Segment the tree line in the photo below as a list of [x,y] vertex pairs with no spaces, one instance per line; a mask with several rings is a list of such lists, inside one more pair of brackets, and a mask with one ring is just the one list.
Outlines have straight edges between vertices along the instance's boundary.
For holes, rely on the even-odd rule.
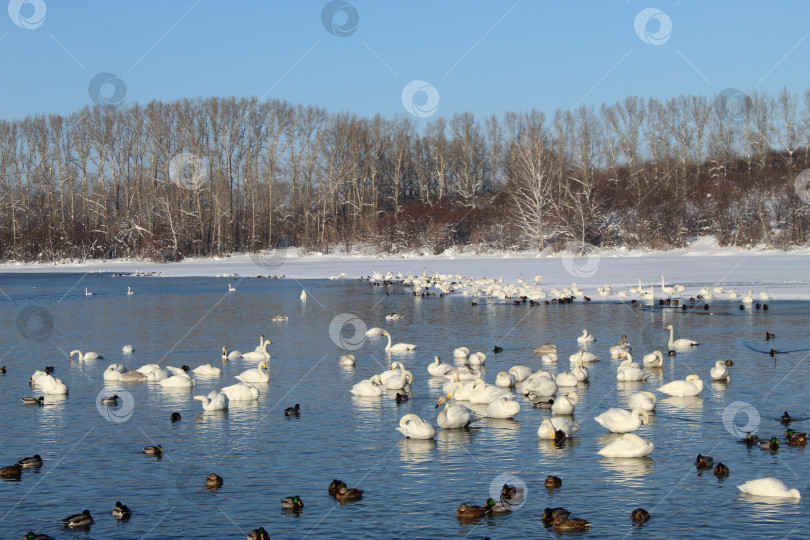
[[736,93],[717,97],[685,96],[665,100],[628,97],[618,103],[556,111],[550,118],[535,110],[476,119],[470,112],[432,119],[419,130],[409,116],[365,117],[280,101],[228,97],[87,107],[70,115],[29,116],[21,120],[0,121],[0,260],[142,257],[163,261],[291,246],[320,251],[359,247],[388,252],[418,249],[439,253],[450,247],[478,250],[610,246],[661,248],[682,246],[697,235],[714,234],[726,245],[790,246],[809,243],[810,205],[797,195],[794,180],[808,165],[810,146],[810,90],[797,95],[784,89],[777,95]]

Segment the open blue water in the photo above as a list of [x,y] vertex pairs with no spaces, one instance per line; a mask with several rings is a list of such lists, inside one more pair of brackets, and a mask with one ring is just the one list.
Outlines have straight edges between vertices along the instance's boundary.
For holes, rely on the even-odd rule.
[[[803,448],[784,445],[775,453],[742,446],[724,425],[723,414],[734,401],[748,403],[759,416],[759,436],[784,436],[778,418],[786,410],[799,419],[790,426],[805,432],[810,425],[806,393],[810,303],[770,302],[770,311],[738,310],[736,303],[717,304],[707,313],[593,302],[533,307],[482,303],[475,307],[465,298],[418,298],[399,288],[386,296],[382,289],[358,281],[115,277],[108,274],[5,275],[0,276],[0,354],[8,372],[0,377],[0,416],[4,430],[0,466],[37,453],[46,461],[39,471],[24,471],[21,481],[0,481],[0,538],[22,538],[28,529],[60,538],[244,538],[248,531],[263,525],[273,538],[330,538],[374,534],[387,538],[556,536],[540,519],[545,507],[563,506],[592,522],[591,531],[573,536],[653,538],[801,537],[807,520],[807,457]],[[537,427],[551,412],[536,410],[521,396],[522,411],[512,420],[481,420],[465,430],[439,430],[435,441],[405,440],[395,429],[401,416],[413,412],[434,421],[441,387],[424,369],[436,353],[450,363],[454,346],[487,352],[486,381],[517,363],[557,372],[568,369],[568,356],[578,350],[575,339],[585,327],[599,339],[588,348],[602,359],[591,366],[591,384],[580,388],[575,417],[583,429],[560,449],[537,437]],[[175,366],[221,365],[220,347],[251,351],[262,332],[272,340],[271,378],[257,402],[232,405],[228,413],[204,414],[192,397],[236,382],[232,377],[258,362],[230,361],[220,379],[199,379],[195,391],[171,391],[150,383],[125,385],[135,406],[112,422],[98,411],[95,403],[104,386],[102,371],[113,361],[133,369],[153,361]],[[642,459],[604,459],[596,452],[615,437],[594,422],[592,417],[610,407],[626,407],[626,396],[638,389],[650,389],[696,371],[706,383],[700,398],[660,399],[652,423],[635,432],[656,444],[652,456]],[[353,324],[336,333],[333,318],[347,312],[366,325],[388,327],[395,340],[418,344],[415,354],[398,356],[415,375],[410,401],[397,406],[392,392],[378,399],[353,398],[349,392],[351,385],[388,367],[383,338],[365,341],[352,371],[338,367],[338,343],[352,343]],[[607,348],[628,334],[636,361],[653,347],[666,349],[665,325],[672,323],[679,335],[700,341],[699,347],[666,360],[647,383],[617,383]],[[527,484],[527,502],[511,514],[461,524],[454,515],[459,503],[482,504],[507,479]],[[44,407],[22,406],[32,372],[49,364],[71,390],[67,399],[47,398]],[[736,484],[771,475],[806,495],[801,501],[753,499],[738,492]],[[341,505],[329,496],[326,488],[334,477],[366,491],[362,501]],[[729,466],[732,476],[723,480],[695,471],[694,460],[701,452]],[[62,529],[61,518],[88,508],[96,520],[89,532]],[[708,372],[718,358],[734,360],[730,383],[711,383]],[[530,348],[551,341],[561,349],[557,365],[543,364]],[[301,513],[283,512],[279,499],[298,494],[306,505]],[[134,517],[119,524],[110,515],[116,499],[130,506]],[[104,353],[98,362],[68,362],[71,349]],[[630,512],[641,505],[654,516],[643,528],[631,525]],[[203,479],[213,471],[225,479],[221,490],[206,491]],[[563,487],[548,492],[542,483],[549,473],[563,478]],[[143,455],[143,446],[162,444],[162,460]],[[300,403],[301,418],[284,418],[283,408]],[[384,314],[401,312],[406,319],[385,323]],[[124,343],[136,346],[132,356],[120,352]],[[277,313],[290,317],[287,323],[270,322]],[[183,421],[170,423],[171,412],[180,411]],[[491,351],[496,343],[507,350],[495,356]],[[306,303],[298,299],[303,287],[309,292]],[[748,415],[740,413],[736,425],[746,424]],[[790,352],[769,357],[769,348]],[[778,336],[766,344],[766,330]],[[238,291],[226,293],[229,280]],[[138,293],[127,297],[127,285]]]

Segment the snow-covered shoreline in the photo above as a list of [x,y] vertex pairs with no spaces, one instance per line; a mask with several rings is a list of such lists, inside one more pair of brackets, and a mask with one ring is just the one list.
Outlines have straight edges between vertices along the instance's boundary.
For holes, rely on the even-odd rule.
[[810,299],[810,249],[789,251],[771,250],[745,250],[737,248],[718,248],[712,238],[703,238],[684,249],[659,252],[628,251],[596,252],[581,256],[565,253],[530,252],[515,254],[482,254],[446,252],[440,255],[399,255],[386,257],[337,253],[300,255],[296,249],[282,250],[265,256],[235,255],[228,257],[189,259],[174,263],[157,263],[141,260],[116,260],[36,264],[28,263],[8,263],[0,265],[0,273],[103,272],[152,272],[161,277],[217,276],[223,274],[236,274],[239,278],[279,275],[295,279],[324,279],[344,272],[349,280],[371,275],[375,271],[418,275],[424,271],[468,276],[500,278],[513,283],[522,276],[529,283],[538,275],[543,276],[542,285],[545,289],[569,286],[573,281],[587,294],[597,296],[596,287],[608,284],[613,288],[608,298],[617,298],[620,290],[636,286],[640,277],[645,286],[656,285],[656,296],[661,296],[659,276],[664,274],[667,284],[679,283],[687,287],[684,296],[696,295],[703,285],[736,288],[741,298],[751,287],[757,292],[766,291],[776,299]]

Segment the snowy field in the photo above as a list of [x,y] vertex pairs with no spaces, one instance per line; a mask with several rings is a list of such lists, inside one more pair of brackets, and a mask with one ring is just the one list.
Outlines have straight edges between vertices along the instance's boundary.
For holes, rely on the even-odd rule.
[[[134,260],[99,261],[38,264],[1,264],[0,273],[97,272],[152,272],[161,277],[215,276],[235,273],[237,278],[279,275],[294,279],[322,279],[345,274],[348,280],[369,276],[376,272],[419,276],[423,271],[476,277],[503,278],[504,282],[515,283],[520,277],[533,284],[536,276],[542,276],[541,285],[546,292],[576,283],[584,294],[603,300],[629,299],[637,295],[620,296],[620,292],[637,286],[640,277],[645,287],[655,285],[655,298],[662,297],[660,275],[664,275],[667,285],[682,284],[686,289],[680,296],[698,295],[702,287],[723,287],[724,292],[714,296],[718,299],[729,299],[727,289],[735,289],[741,298],[754,288],[754,299],[760,292],[767,292],[775,299],[810,299],[810,250],[746,250],[735,248],[719,248],[713,238],[703,238],[684,249],[659,252],[627,251],[595,252],[577,256],[570,253],[471,254],[447,251],[439,256],[414,254],[380,257],[340,253],[300,255],[294,248],[265,255],[236,255],[229,257],[190,259],[175,263],[158,263]],[[596,288],[611,285],[610,295],[600,296]]]

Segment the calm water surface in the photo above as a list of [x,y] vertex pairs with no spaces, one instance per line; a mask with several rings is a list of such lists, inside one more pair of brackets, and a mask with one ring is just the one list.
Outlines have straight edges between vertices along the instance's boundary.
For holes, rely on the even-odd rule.
[[[591,531],[572,536],[723,538],[734,536],[800,537],[807,520],[807,457],[803,448],[784,445],[775,453],[739,445],[723,424],[724,409],[735,401],[749,403],[760,416],[759,436],[784,435],[778,417],[786,410],[799,419],[790,427],[807,432],[810,422],[806,396],[810,303],[772,302],[769,312],[739,311],[736,304],[718,304],[708,313],[602,303],[534,307],[483,303],[474,307],[465,298],[417,298],[397,289],[387,296],[379,289],[357,281],[116,277],[100,274],[12,275],[0,275],[0,341],[7,374],[0,375],[3,433],[2,466],[38,452],[46,462],[40,471],[24,471],[22,481],[0,481],[0,537],[21,539],[29,529],[59,538],[243,538],[249,530],[263,525],[272,537],[341,537],[368,534],[401,538],[558,536],[539,520],[545,507],[563,506],[593,523]],[[434,421],[441,384],[430,379],[425,367],[436,353],[450,363],[454,346],[487,352],[486,381],[517,363],[556,372],[565,370],[583,327],[599,338],[588,348],[602,359],[591,366],[591,384],[580,388],[575,416],[583,430],[559,449],[537,437],[537,427],[550,412],[535,409],[521,396],[522,411],[512,420],[482,420],[465,430],[439,430],[435,442],[404,439],[395,429],[401,416],[413,412]],[[235,383],[233,376],[258,363],[239,360],[225,365],[221,378],[199,379],[193,391],[168,390],[151,383],[126,385],[135,405],[126,421],[110,422],[94,405],[105,385],[101,373],[113,361],[132,369],[153,361],[173,366],[221,365],[220,348],[253,351],[262,332],[272,340],[271,379],[256,402],[233,404],[227,413],[204,413],[192,396]],[[330,322],[341,313],[353,313],[368,326],[389,327],[395,340],[418,344],[416,354],[397,355],[416,376],[409,402],[397,406],[391,392],[380,398],[353,398],[348,390],[353,384],[388,367],[383,338],[369,340],[357,352],[356,369],[341,369],[336,362],[342,352],[330,335]],[[699,398],[661,398],[651,424],[635,432],[656,444],[654,453],[646,459],[604,459],[596,452],[614,438],[592,420],[608,407],[626,407],[626,396],[639,389],[650,389],[697,372],[707,384]],[[637,360],[654,348],[666,349],[666,325],[672,323],[679,335],[700,341],[701,346],[668,359],[647,383],[617,383],[607,348],[627,333]],[[460,524],[454,513],[460,503],[481,504],[508,478],[527,484],[527,503],[513,514]],[[68,398],[47,397],[44,408],[22,406],[20,397],[32,395],[27,383],[33,371],[50,364],[71,390]],[[763,502],[740,494],[735,485],[762,476],[776,476],[804,493],[801,502],[778,499]],[[326,492],[334,477],[366,491],[362,501],[340,506]],[[727,480],[698,474],[693,465],[697,453],[709,454],[732,470]],[[61,518],[88,508],[97,520],[88,533],[62,529]],[[733,359],[731,383],[711,383],[708,372],[717,359]],[[551,340],[560,348],[559,364],[543,364],[530,348]],[[299,494],[306,506],[300,514],[282,512],[278,499]],[[110,513],[117,499],[133,508],[132,520],[118,524]],[[644,527],[632,527],[629,512],[641,505],[654,516]],[[68,362],[71,349],[104,353],[98,362]],[[204,478],[213,471],[224,478],[224,486],[214,493],[203,489]],[[39,315],[25,321],[28,305],[43,308],[53,320],[42,329]],[[562,477],[563,487],[547,492],[542,482],[549,473]],[[163,459],[144,456],[143,445],[162,444]],[[301,418],[284,418],[283,408],[300,403]],[[401,312],[406,319],[385,323],[384,314]],[[120,352],[124,343],[136,346],[132,356]],[[290,317],[287,323],[270,322],[277,313]],[[496,342],[507,350],[496,356],[490,352]],[[183,421],[170,423],[171,412],[180,411]],[[775,332],[776,341],[765,343],[765,331]],[[302,287],[308,289],[308,302],[298,300]],[[791,352],[770,358],[769,348]],[[736,424],[746,424],[747,414],[739,413]],[[228,295],[227,280],[238,289]],[[96,294],[85,298],[85,285]],[[138,293],[127,297],[127,285]]]

